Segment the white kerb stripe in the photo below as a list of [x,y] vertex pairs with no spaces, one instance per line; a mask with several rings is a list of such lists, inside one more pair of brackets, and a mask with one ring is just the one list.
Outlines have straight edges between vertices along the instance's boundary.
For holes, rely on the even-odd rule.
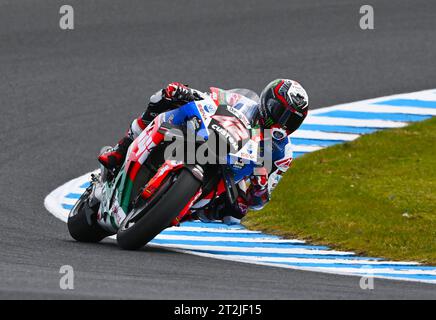
[[[361,265],[369,265],[374,266],[375,269],[377,265],[389,265],[407,268],[410,264],[409,263],[389,261],[382,261],[361,259],[357,260],[347,259],[323,259],[309,258],[275,257],[253,256],[247,256],[235,254],[236,255],[229,255],[231,258],[243,260],[253,261],[276,262],[299,263],[314,263],[322,265],[325,264],[338,264]],[[427,274],[435,274],[436,276],[436,271],[428,270],[415,270]],[[385,268],[386,270],[391,268]]]
[[297,130],[297,131],[291,134],[291,141],[292,143],[292,138],[302,138],[311,139],[332,140],[347,141],[351,141],[359,137],[359,135],[355,134],[333,133],[327,132],[323,132],[311,130]]
[[162,233],[155,237],[155,239],[168,240],[180,240],[199,241],[203,241],[226,242],[245,242],[266,243],[270,243],[285,244],[283,243],[291,244],[295,244],[296,242],[292,240],[284,239],[272,239],[267,236],[265,238],[255,237],[257,238],[239,237],[213,237],[205,235],[196,236],[178,235],[170,235]]
[[352,111],[364,112],[373,113],[396,113],[403,114],[424,115],[429,115],[436,116],[436,109],[427,108],[411,107],[398,107],[394,106],[374,105],[364,105],[359,104],[353,105],[345,106],[337,110]]
[[329,250],[303,249],[304,248],[281,248],[247,247],[218,246],[198,245],[190,245],[174,243],[166,244],[157,244],[152,241],[148,244],[169,248],[176,248],[189,250],[206,251],[238,252],[246,252],[269,253],[285,253],[294,254],[327,255],[353,255],[355,254],[352,252],[339,251]]
[[311,152],[319,150],[323,148],[323,147],[318,146],[300,145],[292,145],[291,147],[293,152]]
[[325,125],[344,126],[359,127],[372,128],[397,128],[406,126],[408,124],[405,122],[401,122],[381,120],[370,120],[342,118],[330,117],[324,117],[320,114],[316,116],[309,116],[305,119],[304,124],[314,124]]

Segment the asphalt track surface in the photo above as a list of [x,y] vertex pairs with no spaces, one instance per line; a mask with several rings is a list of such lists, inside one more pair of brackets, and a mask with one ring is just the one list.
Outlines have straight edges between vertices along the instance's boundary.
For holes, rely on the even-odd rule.
[[[403,299],[436,299],[435,285],[375,279],[375,290],[360,290],[358,278],[291,270],[218,260],[148,248],[135,252],[122,251],[110,240],[96,245],[78,244],[70,238],[65,224],[48,213],[43,206],[44,197],[57,186],[96,167],[96,155],[101,146],[114,143],[123,134],[132,118],[140,113],[149,95],[170,81],[179,80],[205,91],[210,84],[224,88],[247,87],[259,91],[266,82],[279,76],[299,79],[309,92],[313,108],[391,94],[436,87],[435,59],[436,55],[436,2],[423,0],[371,1],[375,11],[375,31],[361,31],[358,24],[361,1],[288,1],[211,1],[67,1],[75,8],[75,31],[63,31],[58,27],[60,1],[0,0],[0,189],[0,298],[135,298],[158,299]],[[59,287],[61,265],[72,265],[75,271],[75,290],[63,291]]]

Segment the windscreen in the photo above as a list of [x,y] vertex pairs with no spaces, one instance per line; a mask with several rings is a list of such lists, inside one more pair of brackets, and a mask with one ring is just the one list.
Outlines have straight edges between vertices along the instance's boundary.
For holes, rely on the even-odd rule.
[[227,90],[219,89],[212,90],[218,93],[217,101],[221,104],[225,104],[237,109],[240,113],[244,115],[251,124],[254,124],[257,118],[259,112],[258,107],[260,102],[260,98],[254,91],[247,89],[239,88]]

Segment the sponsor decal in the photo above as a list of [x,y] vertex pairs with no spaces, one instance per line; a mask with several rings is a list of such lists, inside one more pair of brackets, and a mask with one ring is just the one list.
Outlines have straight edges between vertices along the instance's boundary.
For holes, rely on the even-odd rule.
[[226,101],[226,96],[225,92],[221,91],[219,91],[218,102],[221,103],[222,101]]
[[306,103],[307,97],[307,93],[298,82],[294,81],[283,81],[278,89],[276,88],[279,100],[283,100],[284,99],[288,105],[288,107],[292,105],[291,111],[297,114],[301,117],[303,116],[302,112],[307,108],[308,104]]
[[112,209],[112,215],[114,218],[116,222],[117,226],[120,226],[121,222],[125,219],[126,215],[121,207],[118,202],[119,201],[116,201],[113,206]]
[[247,129],[243,126],[239,120],[234,118],[235,117],[219,115],[215,115],[211,117],[216,120],[219,124],[222,127],[227,129],[224,130],[226,130],[237,140],[244,140],[249,138],[249,134]]
[[211,94],[211,98],[215,101],[219,100],[218,99],[218,96],[216,92],[214,90]]
[[237,169],[242,169],[245,165],[245,164],[242,159],[239,159],[233,163],[232,166]]
[[212,129],[213,129],[219,133],[224,137],[227,139],[227,140],[232,146],[234,150],[238,150],[239,148],[237,141],[231,136],[227,130],[221,127],[216,124],[214,124],[212,125]]
[[227,110],[234,115],[244,124],[246,128],[251,128],[251,126],[245,115],[242,114],[238,108],[242,107],[244,105],[241,103],[239,103],[233,107],[231,106],[227,106]]
[[199,110],[200,114],[203,119],[207,117],[206,116],[204,108],[201,104],[202,103],[197,103],[197,109]]
[[280,86],[277,91],[280,96],[285,98],[288,105],[292,105],[292,100],[289,94],[289,93],[291,86],[289,82],[285,81],[281,83]]
[[281,140],[288,136],[285,130],[278,128],[272,128],[272,135],[275,140]]
[[240,99],[240,95],[235,93],[233,93],[228,97],[228,101],[230,105],[235,105],[238,100]]
[[197,109],[198,109],[200,114],[203,119],[204,120],[205,120],[209,119],[211,115],[214,111],[214,110],[211,106],[207,105],[207,104],[203,106],[201,103],[197,103]]
[[172,112],[172,115],[171,113],[166,121],[171,124],[172,124],[174,119],[174,115]]
[[250,153],[250,156],[253,152],[253,145],[252,143],[248,143],[247,145],[247,149],[246,149],[249,155]]
[[241,154],[240,152],[240,157],[246,159],[248,159],[254,161],[255,159],[252,155],[251,153],[246,153],[242,152]]

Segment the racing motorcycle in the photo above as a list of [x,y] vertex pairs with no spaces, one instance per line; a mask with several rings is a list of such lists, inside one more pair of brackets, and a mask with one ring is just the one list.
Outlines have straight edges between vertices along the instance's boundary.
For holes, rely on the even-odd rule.
[[[83,242],[98,242],[108,236],[117,234],[117,243],[121,248],[131,250],[137,249],[145,245],[167,227],[178,225],[188,215],[211,206],[218,197],[225,197],[229,203],[235,205],[238,194],[237,184],[243,186],[245,177],[252,175],[259,166],[261,133],[255,126],[258,109],[259,98],[256,93],[247,89],[224,90],[210,87],[210,94],[196,93],[196,99],[178,108],[161,114],[154,119],[129,147],[125,161],[118,171],[108,171],[104,166],[100,166],[99,173],[91,175],[90,185],[71,210],[68,219],[69,234],[76,240]],[[180,158],[173,158],[168,155],[168,148],[178,139],[182,141],[183,151],[189,149],[188,144],[193,147]],[[192,153],[203,151],[209,161],[199,161]],[[107,147],[101,151],[108,151]]]

